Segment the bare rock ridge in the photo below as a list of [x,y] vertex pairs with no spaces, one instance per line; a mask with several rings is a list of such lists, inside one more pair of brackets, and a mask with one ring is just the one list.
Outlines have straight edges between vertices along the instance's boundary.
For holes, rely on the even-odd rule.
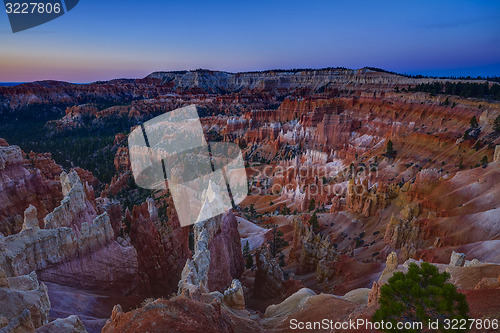
[[436,81],[432,79],[414,79],[383,72],[378,72],[368,69],[351,70],[351,69],[332,68],[328,69],[289,71],[273,71],[238,73],[233,73],[203,70],[180,72],[156,72],[151,74],[146,78],[155,79],[161,79],[164,84],[173,84],[174,88],[187,89],[198,88],[208,92],[216,93],[238,91],[242,89],[256,90],[273,89],[291,89],[308,88],[312,90],[326,89],[330,85],[343,86],[370,85],[380,87],[391,87],[397,84],[404,85],[425,82]]
[[53,212],[49,213],[44,220],[46,230],[47,229],[53,229],[59,227],[73,227],[79,229],[84,221],[89,221],[94,219],[97,215],[96,209],[90,200],[94,198],[92,187],[82,184],[78,175],[74,170],[68,174],[64,171],[60,176],[62,188],[62,192],[64,196],[60,206],[56,207]]
[[196,224],[194,230],[195,250],[192,259],[187,259],[178,284],[178,295],[168,300],[162,298],[150,301],[142,307],[125,313],[120,305],[116,305],[110,318],[101,332],[121,332],[126,329],[134,331],[143,330],[163,330],[168,327],[168,331],[177,332],[235,332],[235,320],[249,327],[256,326],[245,309],[245,299],[243,287],[238,279],[243,270],[243,259],[236,219],[231,211]]
[[239,278],[244,269],[244,265],[236,219],[231,211],[196,224],[194,226],[195,250],[192,259],[188,259],[184,267],[179,285],[179,294],[185,293],[191,295],[198,292],[205,293],[213,291],[222,291],[230,286],[233,280]]

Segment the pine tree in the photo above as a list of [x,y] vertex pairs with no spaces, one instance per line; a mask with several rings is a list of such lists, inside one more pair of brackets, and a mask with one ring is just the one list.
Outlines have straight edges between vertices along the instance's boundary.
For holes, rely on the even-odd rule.
[[246,268],[251,268],[253,265],[253,258],[250,252],[249,240],[248,242],[248,239],[245,243],[243,250],[243,256],[246,260]]
[[252,255],[249,254],[246,258],[246,268],[250,269],[251,267],[252,269],[254,262],[253,264],[253,259]]
[[470,121],[470,126],[474,128],[478,127],[478,125],[479,127],[478,122],[475,116],[473,116]]
[[272,239],[270,242],[270,250],[273,257],[277,257],[275,256],[280,253],[285,247],[289,245],[289,244],[284,238],[284,234],[281,230],[277,230],[277,225],[272,225]]
[[250,253],[250,249],[249,242],[248,239],[245,243],[244,247],[242,252],[244,257],[247,257]]
[[312,211],[316,208],[316,204],[314,198],[310,200],[308,209],[310,210],[308,211]]
[[309,223],[313,228],[314,233],[319,231],[319,223],[316,212],[314,212],[309,221]]
[[497,116],[495,120],[494,119],[493,129],[496,133],[500,133],[500,115],[498,116]]
[[391,157],[393,157],[395,154],[395,152],[393,148],[393,144],[392,140],[390,140],[387,142],[386,151],[386,156]]
[[[469,308],[464,295],[458,292],[454,285],[446,282],[450,276],[447,272],[439,273],[437,267],[425,262],[419,266],[415,263],[411,263],[406,274],[402,272],[396,272],[381,289],[379,301],[380,306],[371,319],[374,323],[383,321],[392,323],[392,329],[386,329],[385,332],[401,332],[395,328],[399,322],[421,323],[428,328],[428,322],[439,322],[439,332],[452,332],[444,328],[445,319],[468,319]],[[405,332],[419,332],[419,330],[405,330]]]
[[483,168],[486,168],[488,164],[488,160],[487,156],[483,156],[483,157],[480,162]]

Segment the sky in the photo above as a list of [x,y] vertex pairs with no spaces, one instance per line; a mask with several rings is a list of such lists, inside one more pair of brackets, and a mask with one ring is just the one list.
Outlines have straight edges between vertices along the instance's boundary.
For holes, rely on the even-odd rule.
[[73,10],[54,20],[38,27],[13,34],[6,13],[0,5],[0,82],[24,82],[49,79],[83,83],[116,78],[142,78],[154,71],[181,70],[203,68],[233,72],[271,69],[339,67],[356,68],[371,66],[401,73],[445,76],[500,76],[500,1],[429,0],[409,1],[312,1],[236,0],[232,1],[106,0],[82,0]]

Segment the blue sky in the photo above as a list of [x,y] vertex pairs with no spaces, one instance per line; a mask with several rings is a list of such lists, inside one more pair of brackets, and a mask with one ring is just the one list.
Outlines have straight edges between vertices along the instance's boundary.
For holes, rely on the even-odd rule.
[[405,73],[435,75],[500,75],[500,1],[309,1],[181,1],[80,0],[79,4],[67,14],[44,25],[15,34],[11,32],[6,13],[0,10],[0,81],[25,81],[53,79],[75,82],[86,82],[123,77],[143,77],[153,71],[205,68],[230,71],[260,70],[274,68],[291,68],[341,66],[351,68],[372,66]]

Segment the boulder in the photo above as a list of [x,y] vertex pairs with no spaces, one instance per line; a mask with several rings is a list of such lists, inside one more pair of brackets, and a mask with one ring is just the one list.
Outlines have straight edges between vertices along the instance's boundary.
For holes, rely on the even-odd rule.
[[460,267],[464,266],[465,262],[465,254],[455,252],[454,250],[451,256],[449,266],[453,266]]

